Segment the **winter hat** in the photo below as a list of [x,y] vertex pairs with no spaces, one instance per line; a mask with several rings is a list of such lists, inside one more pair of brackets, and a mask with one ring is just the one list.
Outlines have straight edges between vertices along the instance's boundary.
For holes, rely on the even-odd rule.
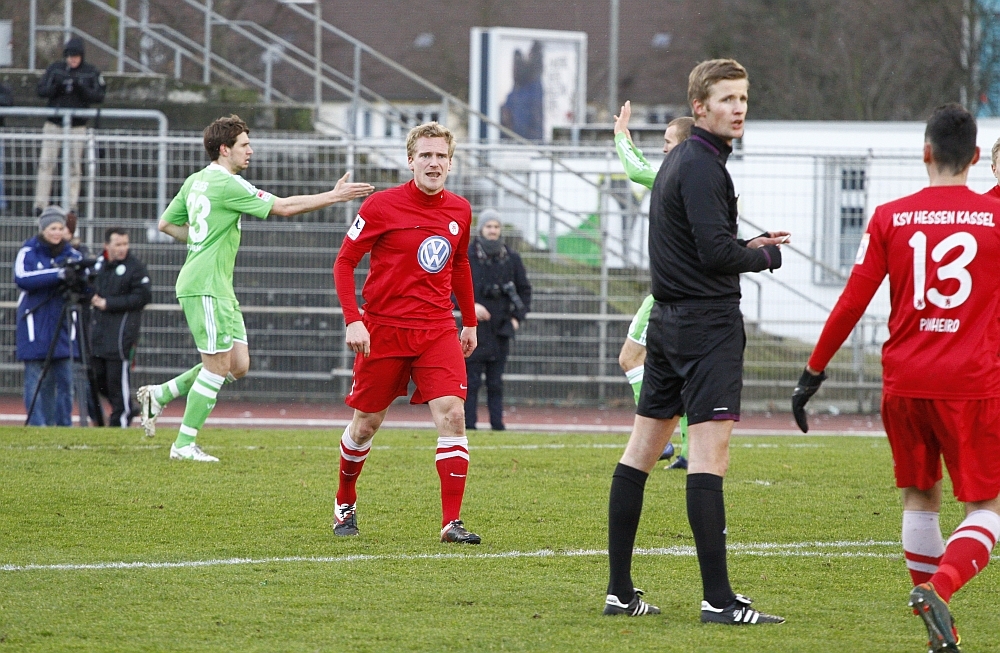
[[75,36],[67,41],[64,47],[63,54],[64,57],[69,56],[84,56],[84,43],[81,37]]
[[479,232],[482,233],[482,229],[489,221],[495,221],[502,224],[500,218],[500,213],[495,209],[485,209],[480,213],[478,218]]
[[56,205],[50,205],[43,210],[38,219],[39,225],[39,231],[42,232],[49,226],[54,223],[58,222],[64,225],[66,224],[66,215],[64,210],[60,207]]

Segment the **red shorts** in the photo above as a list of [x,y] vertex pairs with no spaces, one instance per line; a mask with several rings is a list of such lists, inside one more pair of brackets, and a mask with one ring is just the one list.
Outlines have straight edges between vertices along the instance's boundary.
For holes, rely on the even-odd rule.
[[956,498],[963,502],[985,501],[997,497],[1000,492],[1000,399],[962,400],[920,399],[883,394],[882,417],[892,451],[897,488],[914,487],[920,490],[928,490],[942,478],[941,457],[946,464]]
[[387,408],[395,398],[407,395],[408,382],[412,377],[416,387],[410,403],[418,405],[443,396],[455,396],[465,400],[467,389],[467,378],[464,358],[457,332],[454,328],[412,329],[366,323],[371,339],[370,354],[367,358],[357,353],[353,369],[353,383],[351,391],[345,398],[345,403],[352,408],[368,413],[377,413]]

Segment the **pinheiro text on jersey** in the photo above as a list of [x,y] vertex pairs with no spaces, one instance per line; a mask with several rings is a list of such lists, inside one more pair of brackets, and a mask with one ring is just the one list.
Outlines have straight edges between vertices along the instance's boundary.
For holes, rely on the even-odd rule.
[[934,318],[920,318],[919,331],[946,333],[957,333],[960,327],[960,320],[956,319]]
[[910,225],[973,225],[989,227],[995,227],[994,214],[990,212],[960,211],[951,210],[943,210],[939,211],[912,211],[893,213],[893,226],[898,227]]

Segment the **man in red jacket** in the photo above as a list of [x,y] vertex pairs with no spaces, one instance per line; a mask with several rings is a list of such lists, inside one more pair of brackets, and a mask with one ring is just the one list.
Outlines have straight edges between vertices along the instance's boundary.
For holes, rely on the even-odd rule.
[[[356,411],[342,437],[340,471],[333,526],[335,536],[359,535],[356,518],[356,483],[376,433],[395,397],[405,396],[411,377],[417,386],[410,403],[428,403],[438,432],[436,465],[442,486],[442,542],[480,543],[480,537],[466,530],[460,516],[469,461],[464,415],[467,381],[464,360],[476,348],[477,338],[472,277],[467,253],[470,239],[471,209],[469,201],[444,189],[456,145],[450,130],[434,122],[412,128],[407,139],[408,164],[415,177],[408,183],[371,195],[363,204],[342,245],[334,266],[336,289],[345,316],[347,346],[356,353],[352,389],[344,401]],[[363,316],[357,304],[354,271],[364,254],[370,253],[370,269],[362,291],[365,303]],[[452,313],[452,293],[457,298],[464,326],[459,338]]]

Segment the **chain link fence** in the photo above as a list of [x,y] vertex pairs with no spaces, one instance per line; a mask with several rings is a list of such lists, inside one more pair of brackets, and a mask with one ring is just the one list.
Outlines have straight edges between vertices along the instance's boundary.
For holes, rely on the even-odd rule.
[[[611,146],[459,146],[447,187],[470,200],[475,214],[488,207],[501,210],[508,244],[521,253],[534,288],[532,312],[517,337],[507,367],[506,397],[509,403],[583,406],[632,404],[632,394],[616,361],[631,317],[649,288],[646,218],[649,192],[625,180]],[[790,392],[841,289],[865,222],[877,202],[920,188],[927,179],[916,155],[909,152],[883,156],[785,152],[742,152],[729,163],[739,192],[743,237],[768,229],[786,229],[794,234],[780,271],[743,276],[743,306],[748,334],[744,401],[748,409],[785,409]],[[330,272],[339,245],[359,205],[357,201],[289,219],[244,219],[234,282],[248,326],[252,364],[249,376],[226,393],[255,400],[341,401],[349,387],[352,356],[344,347],[344,327]],[[200,135],[104,130],[87,133],[78,235],[93,253],[99,253],[105,227],[124,226],[130,230],[133,252],[150,267],[155,302],[146,310],[134,379],[136,385],[169,378],[199,361],[173,292],[173,284],[186,252],[182,245],[163,241],[155,229],[159,206],[174,195],[186,176],[207,163]],[[409,180],[404,144],[398,141],[353,141],[253,132],[254,158],[244,176],[258,187],[281,196],[327,191],[345,171],[381,190]],[[886,335],[887,302],[883,291],[832,365],[822,399],[836,410],[877,410],[881,377],[879,349]],[[32,203],[41,131],[0,129],[3,175],[0,256],[10,267],[22,242],[37,232]],[[15,310],[18,292],[9,273],[0,282],[0,393],[20,394],[23,368],[15,359]],[[359,290],[367,270],[367,258],[356,272]],[[160,172],[166,172],[166,196],[161,198]],[[52,195],[60,198],[58,173]]]

